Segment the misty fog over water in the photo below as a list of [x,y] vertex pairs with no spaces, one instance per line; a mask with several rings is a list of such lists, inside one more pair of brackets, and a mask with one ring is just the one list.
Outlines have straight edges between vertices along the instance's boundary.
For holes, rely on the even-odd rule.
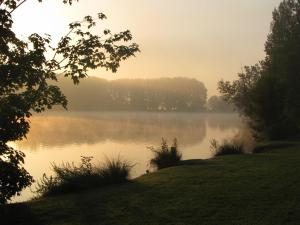
[[[51,163],[59,164],[63,162],[80,162],[81,156],[93,156],[93,162],[96,164],[103,161],[106,157],[110,158],[119,156],[129,161],[135,165],[132,172],[132,177],[142,176],[149,167],[149,163],[152,153],[147,147],[152,146],[159,146],[162,137],[166,138],[171,143],[173,138],[177,138],[179,147],[183,155],[183,159],[193,159],[198,158],[205,159],[211,157],[211,152],[209,148],[209,143],[211,139],[221,140],[232,137],[238,133],[243,127],[241,120],[236,114],[216,114],[194,113],[123,113],[113,112],[109,113],[97,112],[57,112],[31,117],[31,128],[26,140],[12,144],[18,149],[24,151],[26,155],[25,164],[25,168],[34,176],[35,180],[39,179],[44,173],[51,174]],[[27,200],[34,195],[27,188],[20,197],[16,198],[17,201]],[[34,190],[34,183],[32,187]]]

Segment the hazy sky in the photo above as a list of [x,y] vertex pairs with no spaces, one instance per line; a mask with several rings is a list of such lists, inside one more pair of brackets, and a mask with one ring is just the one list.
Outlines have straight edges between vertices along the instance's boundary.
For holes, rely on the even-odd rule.
[[91,71],[90,75],[97,76],[108,79],[129,78],[171,77],[178,76],[192,77],[204,82],[208,90],[208,95],[217,94],[216,85],[219,79],[233,80],[241,69],[242,65],[252,65],[264,57],[264,43],[269,30],[273,10],[281,0],[158,0],[81,0],[72,7],[61,4],[62,0],[46,0],[41,4],[34,0],[28,0],[22,7],[13,14],[16,20],[15,28],[18,33],[25,36],[33,32],[46,33],[52,34],[55,40],[67,33],[68,23],[81,19],[85,15],[95,15],[99,12],[103,12],[108,16],[108,20],[98,26],[99,32],[105,28],[109,28],[114,32],[130,29],[134,36],[134,41],[140,45],[141,51],[137,57],[124,62],[116,75],[101,70]]

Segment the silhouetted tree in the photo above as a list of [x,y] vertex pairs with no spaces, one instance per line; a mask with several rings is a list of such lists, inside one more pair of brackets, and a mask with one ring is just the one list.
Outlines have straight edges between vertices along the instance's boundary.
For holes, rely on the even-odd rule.
[[300,124],[300,78],[300,14],[300,2],[297,0],[284,0],[273,13],[273,21],[271,24],[271,31],[267,39],[265,46],[266,58],[254,66],[244,68],[246,69],[239,75],[239,79],[231,83],[223,81],[219,82],[219,89],[226,99],[236,105],[242,115],[249,118],[249,123],[254,132],[257,137],[275,139],[295,136],[299,134]]
[[[12,13],[22,5],[26,0],[22,1],[18,0],[1,0],[0,5],[0,113],[0,204],[4,203],[14,195],[19,194],[22,189],[32,183],[32,178],[22,166],[24,158],[24,154],[8,146],[8,141],[14,141],[23,139],[29,130],[29,122],[28,118],[35,112],[39,113],[56,105],[61,105],[66,108],[67,102],[65,97],[58,87],[54,83],[57,79],[59,73],[71,78],[76,85],[81,78],[86,78],[88,69],[95,69],[98,67],[103,67],[116,73],[121,61],[133,55],[139,50],[137,44],[125,44],[132,39],[132,35],[128,30],[117,34],[111,34],[110,30],[105,30],[100,36],[92,34],[91,30],[96,24],[96,19],[90,16],[86,16],[81,22],[74,22],[69,25],[69,31],[67,35],[63,36],[56,47],[51,46],[51,39],[50,35],[42,36],[36,33],[29,36],[26,41],[20,40],[15,34],[12,29],[13,22]],[[48,50],[54,54],[51,59],[46,58],[45,54]],[[97,20],[102,20],[107,17],[103,14],[99,12]],[[72,0],[63,0],[63,3],[67,3],[72,4]],[[55,81],[50,84],[49,81]]]

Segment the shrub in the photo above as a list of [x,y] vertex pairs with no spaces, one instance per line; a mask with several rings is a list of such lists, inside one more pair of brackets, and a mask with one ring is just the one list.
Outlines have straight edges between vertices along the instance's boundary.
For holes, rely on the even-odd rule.
[[130,175],[130,171],[134,165],[132,165],[128,162],[123,160],[124,161],[122,161],[119,156],[118,158],[111,159],[107,158],[105,164],[98,171],[98,172],[101,176],[103,180],[107,184],[111,184],[122,183],[127,181]]
[[242,143],[235,141],[228,141],[224,140],[220,145],[215,139],[212,139],[210,142],[210,147],[212,152],[214,156],[228,155],[237,154],[243,154],[245,153],[244,146]]
[[174,139],[173,144],[170,148],[168,147],[167,142],[163,137],[162,139],[161,145],[159,148],[149,147],[149,148],[154,154],[154,158],[151,159],[150,164],[158,169],[158,170],[161,169],[169,167],[178,165],[182,157],[182,155],[179,151],[177,145],[177,141],[178,140]]
[[78,167],[73,163],[64,163],[59,166],[55,164],[52,164],[52,169],[54,172],[54,176],[50,176],[48,177],[45,173],[43,176],[37,183],[35,192],[41,196],[51,196],[66,193],[79,191],[103,186],[107,185],[112,184],[120,183],[128,181],[131,170],[133,166],[126,161],[121,160],[120,157],[110,160],[108,158],[104,165],[96,167],[91,164],[92,157],[81,157],[81,163]]

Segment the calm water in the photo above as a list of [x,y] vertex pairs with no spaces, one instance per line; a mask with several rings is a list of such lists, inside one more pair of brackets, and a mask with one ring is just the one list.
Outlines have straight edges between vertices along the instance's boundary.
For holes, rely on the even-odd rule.
[[[211,157],[211,153],[209,149],[209,141],[213,138],[220,140],[232,137],[237,134],[242,127],[242,123],[236,114],[207,114],[185,113],[99,113],[95,112],[91,113],[75,113],[67,112],[63,113],[48,114],[41,116],[34,116],[31,120],[31,129],[26,140],[12,144],[18,149],[23,150],[26,154],[25,167],[35,179],[40,178],[44,173],[51,174],[51,163],[72,162],[80,162],[80,156],[94,156],[94,163],[103,161],[107,157],[120,157],[125,159],[136,165],[132,172],[132,177],[138,176],[144,173],[149,167],[149,161],[152,155],[151,151],[146,147],[159,145],[162,137],[166,138],[171,144],[172,138],[177,138],[179,148],[183,154],[183,159],[199,158],[203,159]],[[27,188],[20,197],[18,197],[13,201],[22,201],[30,198],[34,195]]]

